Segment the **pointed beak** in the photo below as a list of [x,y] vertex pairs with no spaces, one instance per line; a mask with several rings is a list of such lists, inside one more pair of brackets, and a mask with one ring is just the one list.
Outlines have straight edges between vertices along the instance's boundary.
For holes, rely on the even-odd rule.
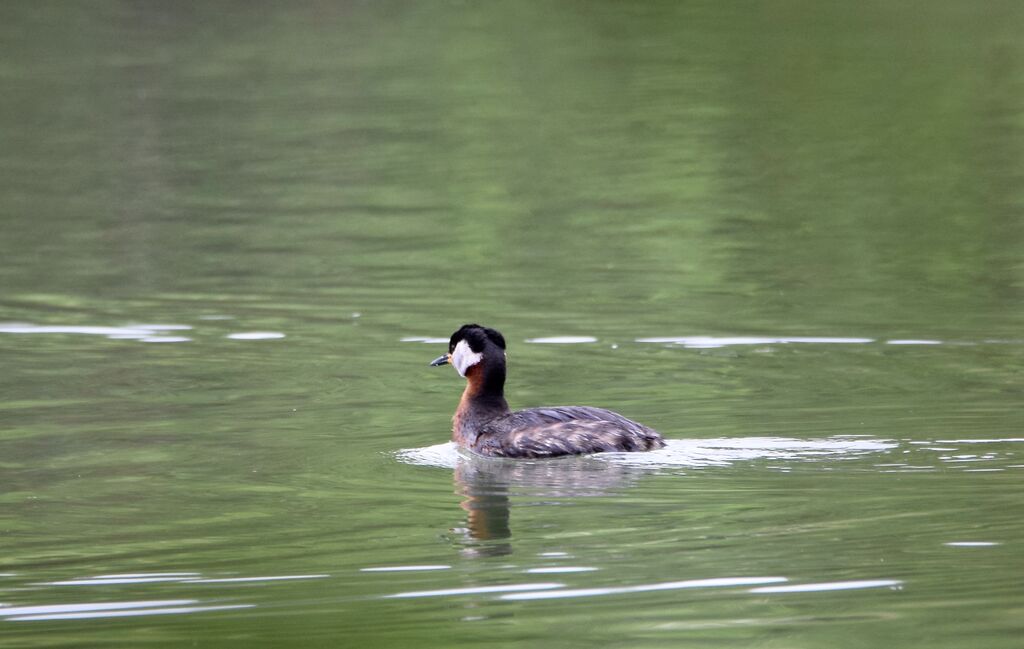
[[449,364],[451,359],[451,355],[447,353],[431,361],[429,366],[439,366]]

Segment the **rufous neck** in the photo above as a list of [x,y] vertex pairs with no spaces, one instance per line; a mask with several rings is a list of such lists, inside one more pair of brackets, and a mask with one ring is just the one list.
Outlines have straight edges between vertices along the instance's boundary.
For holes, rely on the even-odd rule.
[[504,362],[498,362],[491,364],[483,362],[470,368],[466,373],[467,384],[453,420],[453,439],[462,446],[470,446],[475,443],[481,427],[489,421],[510,411],[503,394],[505,375]]

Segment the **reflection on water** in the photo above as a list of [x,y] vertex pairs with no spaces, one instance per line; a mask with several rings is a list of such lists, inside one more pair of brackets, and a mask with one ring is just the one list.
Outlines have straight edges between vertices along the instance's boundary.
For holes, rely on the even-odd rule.
[[[464,556],[498,556],[512,553],[511,495],[539,501],[550,507],[557,505],[559,500],[604,496],[627,489],[643,475],[643,470],[686,467],[728,466],[736,462],[768,459],[781,460],[812,460],[826,457],[830,460],[896,449],[896,444],[866,439],[799,440],[766,438],[748,439],[666,440],[666,448],[646,453],[611,453],[533,461],[481,457],[461,450],[452,442],[419,449],[410,449],[399,452],[396,457],[413,464],[454,469],[455,490],[464,498],[460,505],[466,513],[466,527],[452,530],[463,535]],[[535,569],[530,572],[587,571],[591,568],[559,567],[548,569]]]
[[467,514],[465,530],[461,530],[468,545],[464,553],[468,556],[495,556],[512,553],[512,544],[504,541],[512,538],[510,518],[510,496],[527,496],[553,507],[557,500],[601,496],[626,487],[634,481],[639,472],[623,465],[595,463],[588,457],[571,457],[540,461],[527,461],[473,456],[459,452],[452,443],[446,447],[403,452],[403,457],[409,459],[422,457],[421,452],[454,460],[454,478],[457,492],[464,498],[460,506]]

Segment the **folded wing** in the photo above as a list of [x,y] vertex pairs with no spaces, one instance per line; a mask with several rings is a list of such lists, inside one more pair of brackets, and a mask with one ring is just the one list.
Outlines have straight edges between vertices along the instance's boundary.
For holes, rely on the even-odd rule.
[[623,451],[640,451],[660,448],[665,444],[654,430],[618,414],[604,409],[580,406],[537,408],[514,412],[489,422],[482,427],[477,450],[484,455],[532,457],[541,457]]

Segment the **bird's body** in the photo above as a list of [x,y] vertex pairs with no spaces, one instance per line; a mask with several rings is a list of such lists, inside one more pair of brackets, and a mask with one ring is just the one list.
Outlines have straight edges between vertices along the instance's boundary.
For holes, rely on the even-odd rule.
[[452,364],[467,380],[467,385],[453,419],[453,440],[460,446],[487,456],[536,458],[618,451],[645,451],[664,447],[664,442],[656,431],[609,410],[586,406],[545,407],[511,411],[503,395],[506,371],[504,338],[497,331],[474,325],[465,325],[450,338],[449,353],[435,360],[432,365]]

